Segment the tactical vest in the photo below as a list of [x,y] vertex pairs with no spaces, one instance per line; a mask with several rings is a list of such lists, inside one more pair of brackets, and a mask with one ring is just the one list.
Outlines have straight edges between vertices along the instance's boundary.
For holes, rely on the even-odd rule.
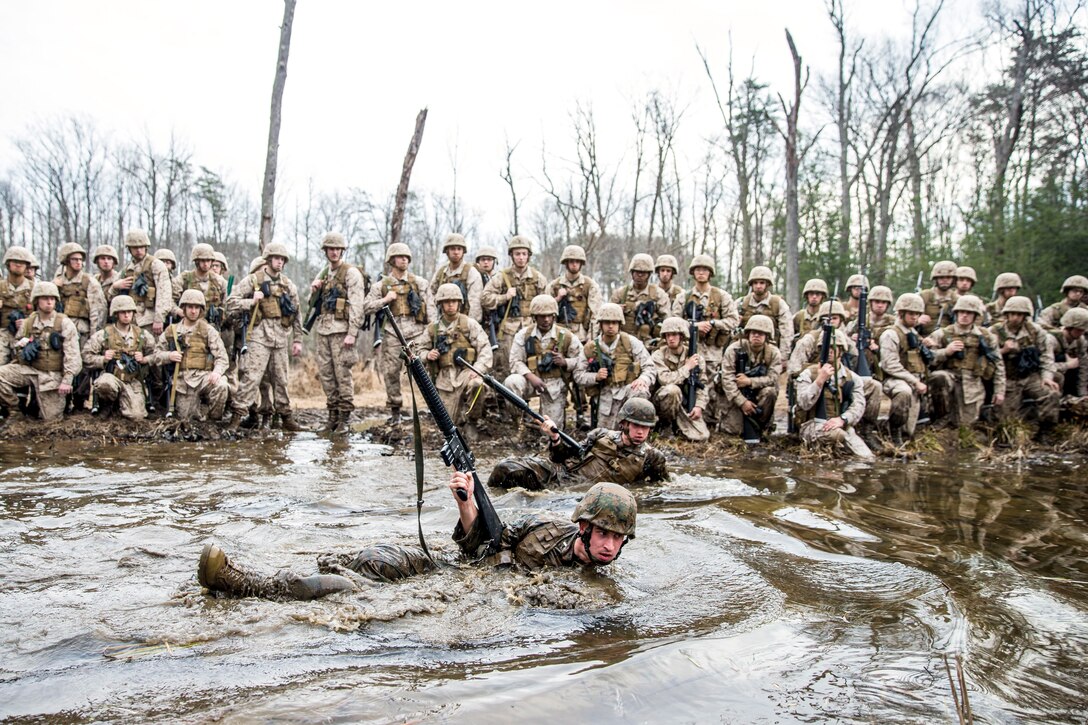
[[534,297],[543,292],[531,267],[527,267],[525,275],[515,283],[513,276],[513,267],[502,270],[501,275],[503,280],[500,293],[504,293],[512,287],[517,289],[521,300],[522,318],[528,317],[529,304]]
[[918,347],[911,350],[907,334],[900,327],[896,326],[892,328],[896,332],[898,340],[899,360],[903,368],[925,382],[928,374],[927,367],[921,353],[922,342],[916,330],[914,335],[918,336]]
[[[715,287],[711,287],[705,307],[703,307],[703,320],[722,320],[723,296],[721,290]],[[712,328],[707,334],[699,333],[700,344],[717,348],[725,345],[732,336],[732,331],[723,330]],[[687,295],[684,305],[686,311],[688,304],[693,302],[697,305],[701,303],[694,289]]]
[[[614,366],[610,377],[607,382],[609,385],[622,386],[634,381],[641,375],[641,366],[633,353],[629,337],[622,333],[617,337],[618,341],[611,356]],[[588,343],[583,350],[586,360],[592,360],[598,357],[600,349],[600,336]]]
[[462,355],[467,362],[474,363],[476,359],[476,349],[470,337],[470,331],[468,323],[468,317],[459,313],[456,322],[439,331],[439,321],[432,323],[428,326],[432,346],[436,346],[439,334],[445,335],[449,348],[446,352],[441,354],[436,362],[440,368],[456,366],[455,356],[459,350],[463,351]]
[[588,278],[582,275],[577,283],[572,285],[565,277],[561,277],[553,282],[553,288],[563,287],[568,291],[565,299],[569,301],[576,314],[574,319],[564,323],[572,326],[585,325],[587,318],[590,283]]
[[[814,339],[816,343],[811,352],[808,358],[805,362],[810,364],[813,363],[818,363],[819,359],[823,331],[821,326],[805,334]],[[839,336],[840,329],[834,329],[831,336],[830,347],[839,351],[838,356],[841,357],[845,355],[846,349]]]
[[148,286],[146,295],[140,296],[131,287],[124,292],[132,297],[137,303],[141,304],[146,308],[153,308],[156,297],[155,276],[153,272],[153,264],[156,259],[148,253],[140,262],[133,262],[133,267],[131,270],[131,276],[125,275],[130,279],[134,280],[142,273]]
[[284,316],[279,302],[282,295],[289,295],[289,288],[284,282],[282,276],[273,278],[262,270],[253,275],[252,283],[254,290],[258,290],[267,280],[270,289],[271,295],[263,297],[257,304],[261,313],[262,319],[279,319],[283,327],[290,327],[297,315]]
[[7,279],[0,279],[0,327],[6,326],[9,314],[16,311],[24,315],[28,314],[31,310],[30,299],[33,285],[27,285],[24,289],[18,290]]
[[[624,321],[621,330],[642,340],[649,340],[660,336],[660,321],[668,311],[657,308],[656,293],[659,289],[656,284],[651,283],[646,286],[646,296],[644,300],[639,301],[637,292],[632,285],[625,285],[621,290],[621,296],[624,301],[621,305],[624,313]],[[646,325],[636,326],[635,321],[638,305],[648,301],[654,302],[655,308],[652,325]]]
[[946,368],[953,371],[967,370],[972,372],[978,377],[984,380],[991,380],[996,372],[996,364],[990,360],[981,352],[980,339],[981,333],[972,331],[966,334],[957,333],[953,324],[941,329],[945,339],[948,343],[958,340],[962,341],[964,345],[963,355],[962,359],[953,355],[946,356],[945,363]]
[[[1067,362],[1069,356],[1068,351],[1070,343],[1065,340],[1063,331],[1060,329],[1048,331],[1054,340],[1054,358],[1056,363],[1063,363]],[[1063,395],[1069,395],[1077,398],[1077,390],[1080,372],[1079,369],[1065,370],[1064,379]]]
[[799,336],[816,329],[820,326],[820,320],[819,315],[814,315],[811,319],[807,317],[807,308],[798,311],[793,318],[795,335]]
[[771,294],[766,302],[767,310],[766,314],[760,311],[764,303],[756,303],[753,296],[749,293],[743,297],[738,306],[740,315],[740,323],[739,328],[743,329],[754,314],[765,314],[770,317],[773,323],[775,332],[772,341],[776,345],[780,344],[779,318],[782,304],[782,300],[779,295]]
[[209,337],[211,326],[203,319],[199,319],[194,329],[184,333],[180,323],[170,325],[164,333],[165,338],[169,341],[174,339],[174,329],[178,330],[178,339],[183,348],[183,358],[180,364],[180,370],[210,370],[214,368],[214,358],[210,349]]
[[209,274],[207,281],[207,290],[202,289],[193,269],[183,273],[181,277],[182,285],[182,291],[193,289],[201,291],[204,295],[207,306],[221,306],[225,296],[225,289],[221,289],[217,281]]
[[[44,339],[37,339],[40,347],[39,353],[35,359],[28,365],[39,372],[61,372],[63,368],[64,350],[54,350],[50,344],[51,332],[46,332]],[[34,326],[39,318],[39,313],[35,312],[23,320],[19,337],[32,337]],[[60,333],[63,327],[63,323],[67,316],[62,313],[54,313],[53,332]]]
[[[812,419],[820,419],[827,420],[835,417],[839,417],[852,406],[854,391],[854,383],[852,379],[848,379],[834,389],[831,384],[831,378],[822,386],[821,395],[810,409],[804,411],[797,405],[794,415],[796,423],[800,425]],[[807,367],[813,381],[818,373],[819,363]]]
[[[1030,340],[1030,345],[1020,345],[1019,351],[1002,354],[1005,365],[1006,380],[1019,380],[1023,377],[1029,377],[1032,373],[1021,377],[1020,370],[1020,359],[1024,354],[1035,355],[1037,360],[1041,353],[1036,343],[1040,328],[1036,327],[1030,320],[1024,320],[1023,329],[1028,333],[1026,339]],[[1004,345],[1007,340],[1015,338],[1007,329],[1005,323],[1001,323],[990,329],[997,337],[999,347]],[[1041,368],[1035,371],[1040,372]]]
[[[760,354],[758,356],[754,353],[750,344],[746,339],[740,342],[741,349],[745,351],[748,357],[748,371],[761,366],[766,366],[768,370],[767,375],[770,375],[770,367],[773,359],[771,353],[771,347],[770,343],[765,343],[762,347]],[[746,374],[746,371],[737,370],[737,374]]]
[[936,326],[938,318],[942,318],[942,308],[944,312],[943,320],[953,321],[953,317],[952,308],[958,299],[958,295],[954,290],[950,290],[950,296],[948,300],[941,302],[937,300],[937,292],[936,288],[932,287],[924,290],[920,293],[924,304],[924,314],[928,315],[932,320],[931,325]]
[[449,273],[449,264],[445,264],[439,268],[436,278],[439,284],[449,283],[457,286],[461,292],[464,308],[462,308],[467,310],[469,302],[468,295],[468,272],[470,265],[462,263],[460,271],[455,274]]
[[104,329],[107,348],[115,352],[114,361],[117,363],[112,371],[113,375],[123,382],[130,382],[138,379],[138,375],[126,371],[120,363],[120,356],[123,352],[131,357],[140,349],[142,341],[142,330],[134,325],[130,327],[134,341],[131,345],[126,344],[123,336],[115,325],[109,324]]
[[572,335],[562,328],[556,328],[556,335],[553,341],[553,347],[549,350],[542,347],[540,337],[529,335],[526,340],[532,348],[531,352],[527,349],[527,357],[526,364],[530,371],[542,378],[558,378],[566,375],[566,369],[553,366],[546,372],[540,372],[538,368],[539,360],[545,353],[550,352],[557,354],[566,359],[569,355],[569,351]]
[[645,457],[637,452],[637,447],[621,451],[616,439],[622,435],[617,431],[596,439],[587,456],[576,463],[571,472],[591,481],[607,481],[630,485],[642,478],[645,465]]
[[54,279],[59,291],[64,314],[73,319],[80,319],[90,322],[90,306],[88,298],[88,290],[91,278],[84,272],[79,281],[70,281],[62,274]]
[[422,286],[419,278],[409,272],[405,279],[399,282],[393,276],[383,276],[381,292],[383,297],[390,291],[396,292],[397,297],[389,306],[394,317],[412,316],[411,309],[408,298],[410,292],[414,292],[419,298],[420,302],[419,310],[414,317],[418,323],[427,323],[427,312],[423,300]]

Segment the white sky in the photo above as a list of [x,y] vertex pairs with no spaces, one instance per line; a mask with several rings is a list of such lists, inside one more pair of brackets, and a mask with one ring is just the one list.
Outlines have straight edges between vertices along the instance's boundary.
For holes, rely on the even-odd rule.
[[[631,142],[630,104],[651,88],[674,89],[682,105],[690,105],[680,134],[694,141],[714,132],[717,115],[694,44],[699,43],[709,55],[723,84],[731,34],[735,61],[742,74],[755,58],[755,73],[784,93],[791,89],[791,67],[783,29],[788,26],[813,73],[831,71],[835,62],[834,38],[821,0],[764,3],[700,0],[518,3],[502,2],[418,2],[384,3],[299,0],[296,9],[280,142],[281,189],[289,194],[313,177],[319,190],[356,185],[375,192],[394,189],[417,111],[429,106],[427,129],[412,180],[413,188],[450,192],[452,147],[459,146],[459,193],[470,207],[485,211],[482,231],[499,235],[507,226],[507,189],[497,174],[503,162],[504,137],[523,142],[518,154],[524,175],[538,173],[542,138],[554,150],[569,147],[568,114],[577,99],[592,101],[608,156],[618,157]],[[0,3],[0,176],[16,157],[9,141],[34,120],[72,112],[88,114],[104,129],[127,141],[147,134],[163,150],[172,131],[194,151],[194,160],[249,188],[257,200],[264,166],[270,96],[283,7],[279,1],[141,0],[7,0]],[[899,35],[910,31],[906,3],[854,0],[849,14],[859,33]],[[945,19],[955,27],[957,14],[977,12],[973,0],[960,0]],[[814,81],[802,110],[816,113]]]

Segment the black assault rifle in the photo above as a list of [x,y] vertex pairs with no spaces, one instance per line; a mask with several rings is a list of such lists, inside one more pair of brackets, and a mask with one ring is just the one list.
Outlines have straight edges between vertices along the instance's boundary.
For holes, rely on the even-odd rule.
[[[488,543],[488,553],[494,553],[498,547],[503,526],[493,506],[486,489],[476,473],[476,462],[461,433],[455,426],[420,358],[411,348],[396,322],[388,307],[384,306],[382,310],[402,348],[408,371],[418,388],[446,442],[440,452],[444,464],[472,476],[474,485],[473,495]],[[467,500],[467,492],[462,489],[456,493],[462,501]]]
[[[755,377],[763,377],[767,375],[767,366],[763,364],[749,368],[750,359],[747,352],[738,346],[736,357],[736,373],[745,375],[750,378]],[[744,415],[743,419],[742,438],[746,444],[758,444],[762,436],[762,425],[757,417]],[[755,405],[757,395],[751,385],[740,389],[743,396]],[[755,416],[763,415],[763,409],[757,405],[755,409]]]
[[872,331],[868,324],[868,295],[869,291],[867,287],[862,287],[860,292],[857,322],[857,341],[858,353],[855,365],[854,372],[863,377],[872,377],[872,372],[868,360],[868,354],[871,341]]
[[[830,315],[823,317],[821,322],[822,330],[819,363],[820,369],[829,362],[831,343],[835,330],[830,321]],[[829,419],[826,408],[826,399],[821,390],[816,406],[816,418],[825,420]],[[826,384],[833,393],[837,393],[837,379],[835,373],[828,380]]]
[[[489,386],[518,409],[538,422],[543,422],[544,416],[533,410],[527,402],[513,391],[490,375],[482,372],[462,357],[457,357],[456,362],[474,372]],[[552,431],[558,434],[562,442],[577,451],[580,457],[585,453],[584,449],[574,438],[553,424]]]
[[[702,319],[704,308],[693,300],[686,304],[684,312],[689,321],[689,333],[688,354],[689,358],[697,353],[698,335],[699,335],[698,324]],[[690,414],[694,408],[698,389],[702,386],[699,380],[700,368],[697,366],[690,371],[686,387],[684,391],[684,411]]]

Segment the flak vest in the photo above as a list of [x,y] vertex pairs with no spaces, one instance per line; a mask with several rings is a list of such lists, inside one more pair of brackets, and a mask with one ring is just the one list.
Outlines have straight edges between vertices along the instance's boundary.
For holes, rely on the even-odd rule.
[[383,277],[381,290],[382,296],[393,290],[397,296],[389,306],[390,310],[394,317],[413,316],[409,300],[409,293],[413,292],[418,296],[420,303],[419,309],[414,316],[415,320],[421,324],[427,322],[427,312],[423,300],[423,285],[420,278],[409,272],[405,279],[400,281],[389,275]]
[[[899,361],[903,368],[924,382],[928,376],[928,370],[921,353],[921,339],[917,332],[913,332],[916,338],[916,346],[912,348],[907,334],[897,326],[892,328],[896,333],[898,340]],[[881,370],[880,380],[884,378]],[[880,370],[878,366],[874,371]]]
[[63,274],[53,279],[59,291],[64,314],[73,319],[80,319],[90,322],[90,306],[88,298],[88,290],[90,282],[89,276],[84,272],[79,281],[70,281]]
[[193,331],[185,331],[181,325],[170,325],[164,333],[165,339],[171,342],[174,338],[174,329],[177,328],[179,342],[183,349],[183,358],[180,364],[182,370],[210,370],[214,368],[214,358],[211,354],[209,340],[210,330],[215,329],[203,319],[199,319]]
[[[1041,329],[1029,320],[1024,320],[1023,329],[1028,332],[1028,337],[1031,341],[1031,345],[1021,345],[1019,351],[1002,354],[1005,365],[1006,380],[1020,380],[1040,371],[1041,367],[1025,376],[1020,375],[1020,357],[1026,353],[1038,357],[1041,352],[1036,344],[1038,334]],[[1013,339],[1013,335],[1008,332],[1003,322],[991,328],[991,332],[997,337],[999,347],[1004,345],[1007,340]]]
[[653,317],[654,321],[652,325],[636,325],[635,320],[638,305],[648,301],[656,302],[655,297],[659,287],[655,284],[651,283],[646,286],[647,298],[641,302],[637,299],[638,293],[632,285],[625,285],[620,292],[624,300],[622,306],[625,320],[621,327],[622,331],[643,339],[647,339],[659,337],[660,323],[657,318],[667,312],[655,308]]
[[289,294],[289,287],[282,282],[282,277],[273,278],[263,271],[259,271],[253,275],[252,284],[254,290],[258,290],[267,280],[272,295],[261,298],[257,305],[260,310],[262,319],[279,319],[282,326],[289,329],[298,313],[288,316],[283,314],[280,302],[281,295]]
[[623,484],[634,483],[642,478],[645,465],[645,456],[637,452],[635,448],[621,450],[613,436],[619,436],[618,432],[596,439],[587,456],[570,469],[571,472],[593,481],[608,481]]
[[782,301],[779,295],[771,294],[766,301],[767,313],[760,312],[763,303],[755,304],[750,294],[743,296],[738,305],[740,320],[739,329],[743,329],[754,314],[767,314],[771,319],[774,326],[775,332],[772,342],[779,346],[781,334],[779,327],[779,320]]
[[[718,288],[712,287],[709,293],[707,304],[703,307],[702,320],[722,320],[723,295]],[[700,344],[717,348],[726,345],[732,336],[732,331],[712,328],[707,334],[699,333],[699,340]],[[698,305],[700,301],[693,289],[685,298],[684,309],[686,315],[688,304],[693,302]]]
[[[1047,332],[1054,340],[1054,358],[1056,363],[1065,363],[1068,359],[1068,347],[1070,343],[1065,340],[1063,331],[1060,329]],[[1078,378],[1080,373],[1079,368],[1066,371],[1064,377],[1063,395],[1068,395],[1076,397],[1078,384]]]
[[971,332],[964,334],[956,333],[954,324],[941,329],[945,338],[949,342],[960,340],[964,343],[963,358],[948,354],[945,361],[946,368],[956,372],[963,370],[971,371],[975,375],[984,380],[991,380],[996,372],[996,364],[990,360],[981,351],[980,337],[981,333]]
[[939,318],[943,320],[953,321],[952,308],[958,299],[958,295],[954,290],[950,291],[950,296],[944,303],[937,300],[935,288],[931,288],[924,290],[920,293],[924,304],[924,313],[929,316],[932,320],[931,324],[935,327]]
[[327,277],[327,290],[326,294],[335,295],[335,304],[332,317],[336,320],[348,320],[350,315],[350,304],[348,298],[348,291],[346,279],[348,273],[353,266],[343,262],[335,273]]
[[[753,351],[750,344],[747,340],[743,340],[739,349],[744,351],[748,357],[748,364],[747,370],[751,370],[762,366],[766,366],[768,370],[767,376],[771,373],[769,371],[772,361],[772,357],[770,353],[770,344],[764,344],[758,356]],[[736,374],[744,374],[748,371],[742,371],[737,369]],[[734,366],[736,361],[734,357]]]
[[[52,333],[47,333],[44,339],[37,340],[40,347],[39,353],[35,359],[27,364],[32,368],[41,372],[62,372],[64,355],[63,350],[54,350],[51,344]],[[23,320],[19,337],[32,337],[34,326],[39,318],[39,313],[35,312]],[[67,316],[63,313],[54,313],[53,332],[59,333]]]
[[[795,421],[800,425],[812,419],[827,420],[839,416],[850,407],[853,401],[854,389],[854,381],[849,379],[834,387],[830,384],[833,380],[829,379],[822,387],[821,394],[816,403],[809,410],[803,410],[798,406],[795,412]],[[818,372],[819,363],[807,367],[813,380]]]
[[124,292],[132,297],[135,301],[141,304],[147,309],[153,308],[155,302],[157,291],[155,285],[155,278],[152,269],[155,258],[148,254],[139,262],[135,262],[129,278],[134,280],[142,274],[143,274],[148,287],[146,295],[138,295],[131,287]]
[[543,292],[534,274],[532,274],[532,268],[528,267],[525,274],[520,280],[514,281],[512,268],[507,268],[501,271],[502,283],[501,294],[512,288],[517,288],[521,303],[522,318],[530,317],[528,313],[529,304],[533,298]]
[[[612,374],[606,382],[610,385],[622,386],[634,381],[641,375],[641,366],[635,357],[628,337],[621,333],[612,354],[613,366]],[[587,360],[593,360],[599,357],[599,353],[601,349],[600,336],[585,345],[584,354]]]
[[474,363],[476,359],[476,350],[469,335],[468,317],[463,314],[459,314],[456,322],[439,331],[439,321],[429,324],[428,329],[432,345],[436,346],[439,335],[445,335],[449,347],[447,351],[441,354],[436,362],[439,368],[456,366],[455,357],[460,349],[461,355],[468,363]]
[[29,285],[24,289],[18,290],[7,280],[0,280],[0,327],[6,327],[9,321],[9,315],[15,311],[24,317],[32,311],[30,300],[33,285]]
[[547,372],[540,372],[538,368],[542,356],[548,352],[557,353],[564,358],[568,358],[572,334],[562,329],[557,329],[555,337],[552,341],[554,346],[550,349],[543,349],[540,338],[530,335],[527,339],[527,357],[526,364],[530,371],[542,378],[554,378],[565,377],[567,370],[552,366]]
[[470,265],[462,263],[460,271],[455,274],[449,273],[449,264],[442,265],[439,269],[436,278],[439,284],[449,283],[457,286],[461,292],[464,308],[467,309],[469,303],[468,294],[468,272]]
[[586,277],[582,276],[577,284],[570,285],[563,277],[556,281],[554,286],[567,288],[567,294],[565,299],[569,301],[571,306],[575,312],[575,319],[563,321],[563,324],[572,325],[584,325],[587,319],[589,292],[589,281]]
[[133,343],[126,344],[124,337],[111,323],[104,328],[107,348],[114,351],[116,355],[113,362],[118,363],[113,366],[112,374],[124,383],[138,380],[138,374],[127,372],[120,363],[120,357],[122,353],[132,356],[141,348],[142,336],[140,328],[135,326],[131,327],[133,339]]
[[181,279],[183,292],[190,289],[196,289],[203,292],[207,306],[221,306],[225,297],[225,290],[209,275],[207,282],[208,282],[206,291],[200,287],[200,282],[193,271],[190,270],[183,273]]

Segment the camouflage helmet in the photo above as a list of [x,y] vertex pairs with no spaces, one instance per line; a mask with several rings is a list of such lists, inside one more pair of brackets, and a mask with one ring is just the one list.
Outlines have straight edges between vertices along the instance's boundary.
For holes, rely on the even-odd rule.
[[955,262],[947,260],[937,261],[932,267],[930,279],[934,280],[940,277],[956,277],[957,266]]
[[61,246],[58,253],[58,262],[62,265],[66,264],[69,257],[74,254],[81,254],[86,259],[86,250],[78,243],[69,242],[62,245]]
[[215,261],[215,251],[211,244],[203,243],[197,243],[192,249],[190,257],[190,261],[195,264],[197,262],[201,260]]
[[498,259],[498,251],[492,246],[483,246],[475,253],[474,261],[477,261],[482,258]]
[[877,285],[869,290],[868,298],[869,302],[878,301],[886,302],[890,304],[893,302],[893,292],[889,287],[882,285]]
[[678,263],[674,255],[667,254],[662,254],[657,257],[654,265],[655,271],[664,268],[671,268],[675,275],[679,273]]
[[959,297],[952,309],[953,313],[964,311],[970,312],[980,316],[985,314],[985,307],[981,299],[974,295],[967,294]]
[[515,250],[524,249],[528,251],[531,257],[533,250],[533,240],[528,236],[519,234],[511,238],[508,243],[508,255],[511,255]]
[[1006,272],[998,274],[994,282],[993,293],[995,296],[1001,289],[1008,288],[1019,288],[1023,286],[1021,279],[1017,273]]
[[615,322],[624,323],[625,321],[623,310],[619,304],[613,303],[603,303],[600,308],[597,315],[597,322]]
[[174,264],[175,268],[177,267],[177,261],[175,255],[171,250],[163,248],[156,251],[153,255],[156,258],[165,263],[170,262]]
[[29,265],[35,261],[33,255],[24,246],[10,246],[4,254],[3,261],[4,266],[10,261],[23,262]]
[[32,253],[30,253],[30,261],[28,264],[28,268],[36,269],[40,268],[40,264],[38,258]]
[[919,294],[909,292],[901,294],[895,303],[894,310],[896,313],[903,312],[924,313],[925,309],[925,302]]
[[822,293],[825,297],[829,296],[829,291],[826,283],[823,279],[815,278],[807,281],[804,287],[802,295],[805,295],[811,292]]
[[675,316],[670,316],[663,321],[659,332],[663,336],[669,333],[680,333],[684,339],[689,339],[689,324],[683,318]]
[[546,294],[538,294],[531,300],[529,309],[530,315],[558,315],[558,305],[556,299],[550,295]]
[[254,274],[265,265],[267,261],[264,256],[259,256],[254,258],[251,262],[249,266],[249,273]]
[[1079,288],[1088,292],[1088,278],[1080,275],[1074,275],[1069,277],[1063,282],[1061,290],[1064,296],[1069,288]]
[[454,300],[463,303],[464,297],[459,287],[453,283],[445,283],[440,285],[434,297],[434,303],[439,304],[445,301]]
[[754,331],[763,333],[769,337],[773,337],[775,333],[775,328],[772,319],[766,315],[760,314],[755,314],[750,317],[744,328],[745,333]]
[[444,254],[450,247],[461,247],[467,251],[467,245],[464,235],[457,233],[449,233],[446,237],[442,246],[441,250]]
[[973,283],[977,283],[977,276],[975,270],[969,266],[958,266],[955,272],[955,278],[965,278],[971,280]]
[[619,484],[608,482],[602,482],[594,485],[579,502],[572,513],[571,521],[577,523],[585,521],[596,527],[631,538],[635,538],[637,507],[636,499],[628,490]]
[[774,285],[774,277],[772,271],[766,266],[759,265],[752,268],[747,279],[747,284],[750,286],[754,281],[761,280],[767,281],[769,285]]
[[619,418],[620,422],[630,422],[640,425],[653,427],[657,424],[658,420],[655,408],[652,402],[645,398],[633,397],[624,402],[619,412]]
[[278,242],[273,242],[264,250],[263,258],[266,260],[273,256],[278,256],[283,258],[286,262],[290,261],[290,255],[285,244]]
[[1062,327],[1075,328],[1083,330],[1088,330],[1088,309],[1077,307],[1069,310],[1062,316],[1060,323]]
[[54,283],[46,281],[35,281],[31,294],[31,303],[33,304],[39,297],[51,297],[59,299],[60,295],[57,287]]
[[206,303],[204,295],[199,289],[188,289],[183,292],[178,303],[180,308],[189,305],[197,305],[202,308],[206,307]]
[[115,264],[119,264],[120,261],[117,253],[114,247],[110,245],[103,244],[96,247],[92,259],[93,262],[97,262],[98,258],[103,256],[110,257],[115,261]]
[[227,272],[229,269],[229,265],[226,256],[221,252],[214,252],[214,261],[219,262],[222,268],[223,272]]
[[847,281],[845,288],[848,290],[852,287],[862,287],[869,288],[869,281],[866,275],[858,273],[850,276]]
[[570,260],[579,261],[586,264],[587,259],[583,247],[576,245],[568,245],[563,250],[560,263],[563,264]]
[[321,247],[323,250],[328,248],[343,249],[347,249],[347,244],[344,236],[338,232],[328,232],[323,239]]
[[385,257],[386,264],[392,264],[393,257],[400,256],[406,256],[411,263],[412,258],[412,253],[407,244],[398,242],[390,245],[387,249]]
[[822,303],[818,312],[818,316],[838,315],[844,320],[846,319],[847,315],[845,308],[838,300],[830,300]]
[[110,302],[109,313],[112,316],[120,312],[128,311],[137,312],[137,307],[134,300],[129,295],[118,295]]
[[124,244],[126,248],[149,247],[150,243],[149,238],[145,230],[137,228],[129,229],[124,238]]
[[641,272],[652,273],[654,270],[654,259],[648,254],[640,253],[633,256],[628,267],[628,272]]
[[1031,301],[1027,296],[1014,296],[1007,300],[1002,310],[1003,314],[1014,313],[1020,313],[1025,314],[1030,317],[1034,314],[1034,309]]
[[716,274],[716,269],[714,260],[710,255],[704,254],[700,254],[693,258],[689,265],[688,269],[689,275],[698,267],[704,267],[709,269],[712,276]]

